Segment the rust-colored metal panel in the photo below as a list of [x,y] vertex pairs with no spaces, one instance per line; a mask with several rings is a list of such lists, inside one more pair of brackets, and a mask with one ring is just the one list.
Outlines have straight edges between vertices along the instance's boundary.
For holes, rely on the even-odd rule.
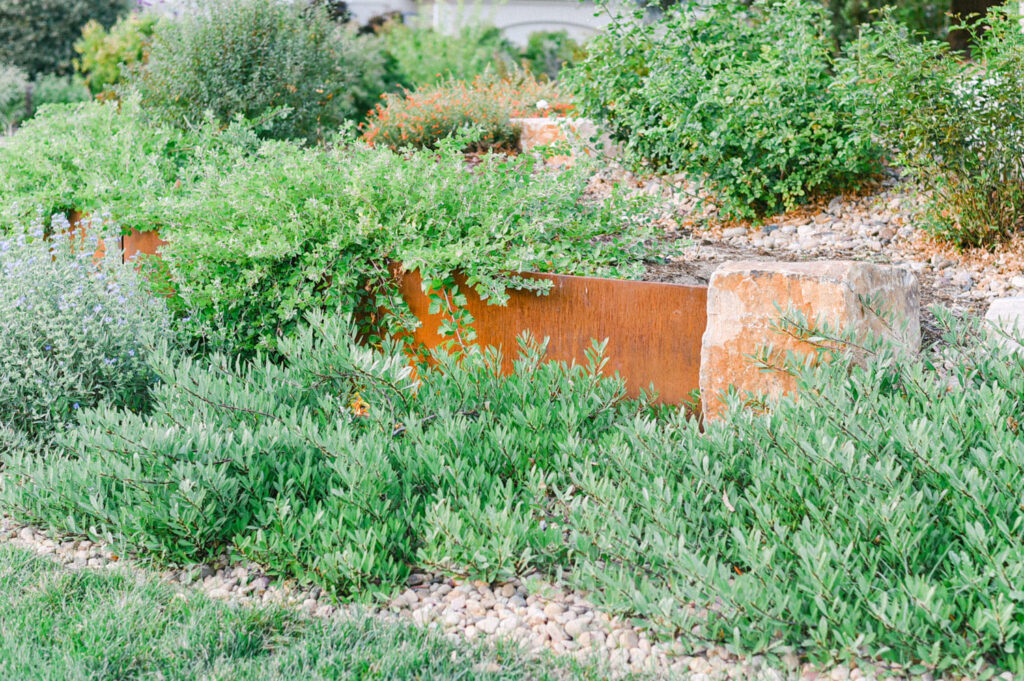
[[130,233],[122,237],[122,247],[125,261],[130,260],[139,253],[153,256],[157,255],[157,249],[161,246],[166,245],[168,242],[161,239],[156,231],[139,232],[138,230],[132,229]]
[[[549,338],[548,359],[585,363],[585,351],[590,348],[592,339],[608,339],[606,372],[619,374],[625,379],[629,395],[634,397],[653,384],[661,402],[680,403],[689,400],[691,391],[698,389],[701,341],[706,324],[707,287],[547,274],[527,274],[527,276],[552,280],[554,286],[547,295],[512,290],[507,306],[488,305],[460,281],[460,289],[466,294],[480,344],[500,347],[504,356],[504,370],[511,371],[511,362],[518,350],[517,337],[527,329],[539,339]],[[413,338],[433,348],[443,340],[438,331],[442,316],[429,314],[429,298],[422,292],[420,276],[408,272],[401,279],[401,291],[412,311],[423,323]]]

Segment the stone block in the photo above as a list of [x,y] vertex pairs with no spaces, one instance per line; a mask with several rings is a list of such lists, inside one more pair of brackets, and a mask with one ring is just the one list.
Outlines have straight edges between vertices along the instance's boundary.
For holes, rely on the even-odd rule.
[[[538,147],[564,142],[570,145],[574,153],[594,154],[596,150],[591,142],[597,131],[593,123],[587,119],[581,118],[551,117],[535,117],[531,118],[513,118],[512,123],[521,127],[520,152],[529,153]],[[574,158],[573,153],[564,155],[557,155],[547,158],[547,162],[552,165],[572,165]]]
[[1019,337],[1024,337],[1024,296],[1015,297],[999,298],[992,301],[985,315],[985,320],[992,326],[996,328],[996,338],[1007,347],[1019,352],[1024,349],[1021,345],[1007,335]]
[[825,261],[793,263],[744,261],[724,264],[713,273],[709,285],[707,307],[707,325],[702,341],[700,387],[705,418],[715,419],[725,407],[720,397],[730,386],[771,400],[796,389],[792,376],[776,371],[765,372],[750,358],[771,345],[775,360],[781,360],[789,350],[806,356],[813,353],[816,346],[795,335],[778,329],[780,310],[797,309],[810,321],[853,332],[862,338],[869,333],[893,339],[915,353],[920,347],[920,309],[918,283],[913,273],[898,268],[851,261]]

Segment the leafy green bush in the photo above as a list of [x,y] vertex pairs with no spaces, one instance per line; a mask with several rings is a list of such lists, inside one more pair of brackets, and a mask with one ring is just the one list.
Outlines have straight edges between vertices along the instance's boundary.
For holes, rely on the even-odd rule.
[[960,247],[987,246],[1019,229],[1024,223],[1024,166],[1020,152],[1024,139],[1024,40],[1016,6],[991,9],[984,22],[985,29],[964,27],[972,33],[974,61],[964,62],[951,53],[945,42],[915,40],[891,17],[875,26],[854,47],[846,69],[851,95],[863,109],[862,125],[894,149],[896,161],[933,195],[923,225],[932,233]]
[[479,75],[496,72],[500,74],[516,65],[516,50],[495,27],[479,21],[467,21],[453,34],[442,33],[429,27],[391,22],[380,32],[386,49],[391,57],[398,82],[413,89],[449,80],[471,81]]
[[196,321],[221,332],[241,350],[273,346],[278,335],[288,333],[307,311],[318,308],[373,311],[383,305],[402,318],[405,308],[388,265],[397,261],[457,295],[453,273],[463,271],[474,289],[494,304],[507,301],[506,288],[543,288],[548,284],[507,274],[526,269],[585,274],[635,276],[643,270],[643,257],[658,257],[654,230],[636,219],[646,204],[617,197],[604,201],[586,201],[587,171],[582,165],[564,173],[544,172],[532,157],[483,156],[475,166],[468,165],[461,151],[467,139],[452,139],[432,151],[397,152],[356,142],[329,150],[303,149],[289,142],[267,142],[254,153],[243,150],[196,162],[183,177],[182,186],[161,202],[147,202],[151,222],[168,226],[160,231],[171,243],[161,251]]
[[98,95],[108,91],[122,82],[124,68],[144,62],[150,42],[156,30],[158,15],[146,13],[133,13],[122,18],[108,30],[94,19],[84,26],[81,39],[75,43],[74,48],[79,57],[75,62],[76,69],[85,75],[85,81],[92,93]]
[[[1024,403],[1024,358],[979,337],[973,327],[948,324],[944,343],[913,359],[879,347],[868,364],[842,357],[812,368],[795,361],[787,369],[799,376],[800,399],[784,398],[767,415],[744,410],[737,395],[723,420],[703,425],[681,413],[621,401],[622,381],[599,376],[597,354],[587,368],[541,363],[537,351],[528,349],[511,376],[500,376],[494,356],[443,357],[414,383],[397,348],[386,343],[380,352],[353,344],[347,324],[313,318],[310,326],[281,344],[283,366],[258,359],[243,366],[215,357],[212,366],[156,354],[157,404],[150,418],[104,408],[86,411],[66,440],[74,455],[42,463],[28,456],[10,455],[3,501],[21,516],[73,531],[108,532],[170,560],[195,560],[234,543],[244,555],[339,592],[400,587],[410,562],[490,580],[530,568],[556,568],[607,610],[643,618],[652,628],[699,644],[726,644],[750,653],[795,651],[819,662],[854,657],[898,662],[916,673],[951,669],[974,674],[982,664],[1024,673],[1024,614],[1021,607],[1024,446],[1019,419]],[[837,335],[793,321],[798,332]]]
[[617,18],[607,32],[588,43],[588,57],[568,74],[578,94],[578,106],[587,115],[602,120],[635,163],[647,162],[653,169],[686,173],[705,182],[717,197],[725,217],[744,218],[790,209],[816,196],[855,187],[878,169],[877,153],[868,136],[855,129],[852,106],[834,93],[828,21],[821,6],[799,0],[757,0],[748,9],[732,1],[717,2],[692,12],[689,5],[667,10],[663,19],[650,26],[631,16]]
[[913,31],[932,39],[945,39],[950,27],[949,13],[952,3],[933,0],[825,0],[825,4],[831,20],[835,46],[837,51],[857,38],[862,27],[877,20],[882,9],[891,6],[893,18]]
[[573,39],[569,36],[567,31],[536,31],[529,35],[527,44],[522,53],[521,58],[528,71],[539,77],[543,75],[552,80],[556,79],[564,66],[573,64],[582,59],[585,53],[582,47]]
[[168,25],[155,35],[146,65],[129,70],[129,83],[141,93],[143,103],[176,124],[193,123],[209,111],[225,125],[239,115],[255,120],[283,107],[288,109],[288,116],[273,117],[265,133],[276,138],[322,139],[344,121],[362,116],[373,104],[384,89],[383,57],[372,39],[356,37],[329,18],[323,6],[311,7],[302,1],[253,0],[228,0],[210,5]]
[[[467,127],[477,130],[472,149],[476,151],[491,149],[515,150],[521,132],[509,119],[557,113],[564,114],[572,108],[571,100],[552,84],[539,82],[528,72],[500,79],[492,76],[480,76],[470,83],[451,81],[397,94],[390,94],[372,111],[363,127],[365,139],[374,144],[382,144],[392,148],[411,147],[435,147],[439,141]],[[536,105],[543,100],[548,107],[540,111]]]
[[167,560],[192,561],[215,556],[229,544],[278,573],[296,576],[348,596],[401,584],[417,555],[431,565],[474,565],[473,572],[489,579],[511,575],[535,560],[543,564],[560,556],[561,531],[533,516],[551,470],[567,467],[573,449],[608,436],[623,389],[622,381],[597,380],[592,368],[541,363],[537,348],[524,355],[514,376],[501,377],[497,355],[472,353],[459,360],[441,355],[439,365],[413,380],[406,355],[389,343],[381,352],[355,344],[352,326],[339,319],[314,316],[298,336],[281,342],[282,366],[259,357],[243,366],[215,356],[211,365],[164,354],[152,360],[162,382],[153,390],[156,403],[151,418],[105,408],[84,411],[67,444],[78,454],[43,463],[15,453],[8,458],[8,474],[20,480],[5,487],[5,499],[26,516],[48,521],[63,517],[66,530],[110,532]]
[[40,75],[31,82],[23,70],[13,67],[0,65],[0,133],[12,133],[19,124],[33,115],[36,109],[47,104],[60,104],[84,101],[90,98],[89,92],[78,78],[52,75]]
[[184,133],[154,124],[142,117],[137,101],[131,100],[117,105],[91,102],[76,105],[44,107],[0,147],[0,218],[0,234],[15,224],[74,210],[85,212],[110,210],[124,227],[153,228],[131,220],[144,201],[160,199],[169,190],[184,159]]
[[0,64],[0,134],[12,132],[15,125],[26,115],[27,105],[26,98],[29,86],[29,80],[25,72],[17,67]]
[[129,0],[0,0],[0,62],[16,65],[26,71],[30,77],[46,73],[68,75],[72,73],[73,44],[78,39],[85,24],[92,19],[104,26],[111,26],[120,15],[128,11]]
[[144,409],[148,401],[148,389],[153,376],[145,362],[144,343],[167,331],[169,318],[163,299],[150,297],[139,275],[130,267],[123,266],[111,243],[106,257],[96,259],[96,233],[91,225],[70,237],[67,220],[54,224],[55,233],[44,241],[42,227],[31,234],[0,240],[0,356],[4,357],[0,381],[0,449],[23,437],[29,445],[44,446],[72,420],[76,410],[106,402],[134,410]]

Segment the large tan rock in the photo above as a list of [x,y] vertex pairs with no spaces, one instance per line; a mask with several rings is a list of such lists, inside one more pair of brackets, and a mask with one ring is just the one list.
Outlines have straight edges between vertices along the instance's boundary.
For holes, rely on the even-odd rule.
[[519,147],[521,152],[530,153],[538,147],[543,147],[560,143],[565,143],[567,154],[551,155],[546,160],[551,165],[571,165],[574,159],[573,154],[581,152],[589,155],[595,152],[590,140],[596,135],[596,128],[592,122],[583,118],[550,117],[512,118],[512,124],[520,126],[521,130]]
[[920,310],[918,284],[915,275],[899,268],[849,261],[826,261],[799,263],[743,261],[724,264],[713,273],[709,286],[707,306],[707,325],[702,341],[700,387],[705,418],[715,419],[725,407],[720,397],[730,386],[771,400],[794,390],[795,384],[790,376],[778,371],[765,372],[752,358],[771,345],[773,362],[781,362],[788,350],[803,354],[814,353],[816,345],[778,328],[780,310],[798,309],[808,320],[855,332],[860,338],[870,333],[892,338],[916,353],[920,345]]

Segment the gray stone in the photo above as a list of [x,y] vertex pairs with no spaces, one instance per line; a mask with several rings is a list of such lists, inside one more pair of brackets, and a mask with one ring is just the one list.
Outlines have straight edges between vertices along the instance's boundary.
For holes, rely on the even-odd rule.
[[1024,336],[1024,296],[1017,297],[998,298],[992,301],[985,316],[986,322],[993,327],[995,336],[1003,346],[1019,352],[1024,349],[1016,340]]

